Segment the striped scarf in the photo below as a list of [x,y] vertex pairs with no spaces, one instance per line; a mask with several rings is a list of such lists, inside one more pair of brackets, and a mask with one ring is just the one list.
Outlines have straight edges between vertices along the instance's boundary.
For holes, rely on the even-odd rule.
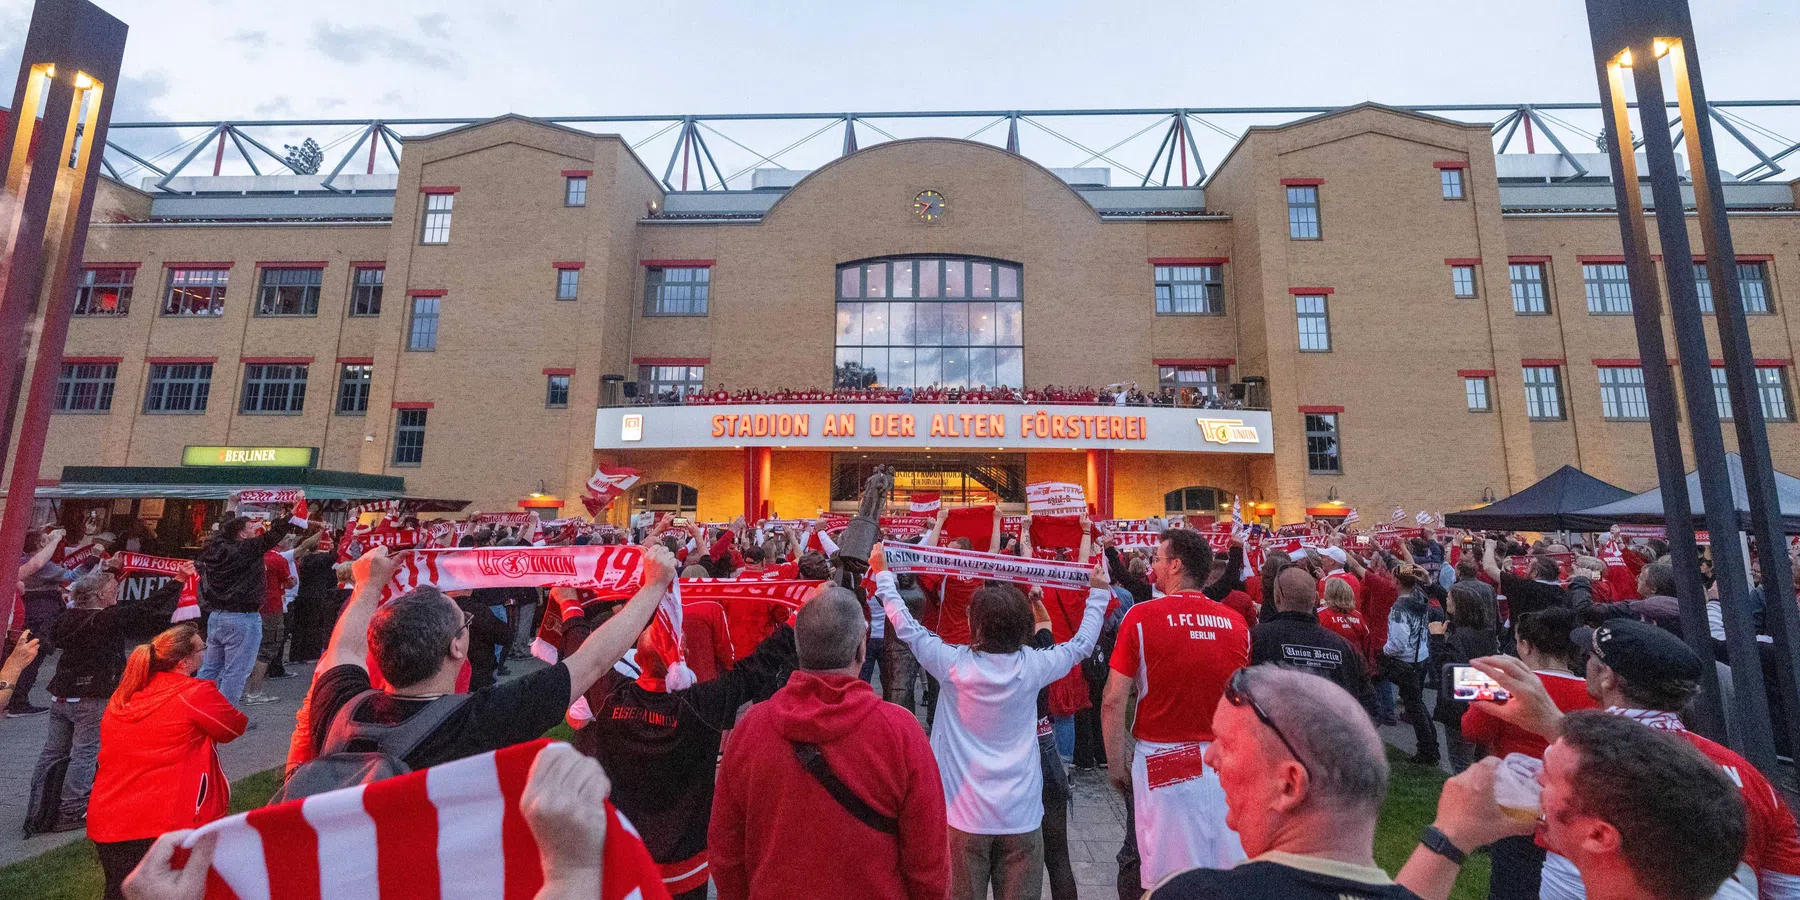
[[[209,900],[530,900],[543,883],[539,850],[518,806],[535,758],[550,741],[541,739],[368,784],[353,786],[233,816],[204,825],[183,842],[190,849],[207,832],[220,836],[206,884]],[[661,874],[635,829],[608,801],[604,808],[607,824],[600,900],[668,900]]]

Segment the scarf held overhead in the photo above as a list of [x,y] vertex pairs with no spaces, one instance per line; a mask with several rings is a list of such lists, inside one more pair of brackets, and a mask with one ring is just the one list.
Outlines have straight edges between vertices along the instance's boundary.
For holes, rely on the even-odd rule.
[[1075,589],[1087,587],[1091,567],[1087,565],[1026,558],[1002,554],[886,542],[883,546],[883,555],[888,569],[898,574],[963,575],[1024,585]]
[[[518,807],[534,760],[550,741],[542,739],[367,784],[345,788],[225,818],[202,826],[182,843],[189,849],[205,834],[216,833],[219,839],[207,880],[207,900],[273,900],[277,898],[340,898],[344,900],[398,900],[402,898],[439,898],[461,900],[530,900],[544,882],[538,846]],[[600,811],[607,819],[599,900],[666,900],[669,896],[657,867],[634,827],[608,801]]]
[[182,587],[177,607],[171,617],[171,622],[179,622],[199,617],[201,611],[197,595],[198,576],[193,561],[189,560],[160,557],[127,551],[117,554],[114,559],[124,571],[182,579]]

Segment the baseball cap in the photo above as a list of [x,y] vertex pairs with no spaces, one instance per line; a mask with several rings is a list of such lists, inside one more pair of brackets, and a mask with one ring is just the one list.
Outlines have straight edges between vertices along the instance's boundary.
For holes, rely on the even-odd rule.
[[1341,565],[1345,564],[1347,557],[1346,551],[1339,547],[1328,546],[1320,549],[1320,554],[1331,559]]
[[1702,673],[1702,662],[1680,638],[1657,626],[1631,619],[1618,619],[1596,627],[1580,627],[1571,632],[1571,640],[1630,683],[1646,685],[1678,680],[1698,680]]

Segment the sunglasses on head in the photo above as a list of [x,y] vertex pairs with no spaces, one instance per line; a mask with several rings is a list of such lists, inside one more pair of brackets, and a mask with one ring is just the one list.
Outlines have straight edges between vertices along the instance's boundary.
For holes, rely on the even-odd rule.
[[1298,752],[1280,728],[1248,691],[1248,668],[1240,668],[1231,676],[1224,696],[1228,703],[1237,707],[1248,706],[1259,721],[1274,733],[1296,762],[1298,762],[1311,780],[1312,776],[1309,764]]

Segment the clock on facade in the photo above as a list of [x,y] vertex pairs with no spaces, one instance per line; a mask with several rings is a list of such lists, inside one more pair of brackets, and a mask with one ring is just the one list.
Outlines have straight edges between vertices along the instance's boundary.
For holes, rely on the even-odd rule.
[[914,214],[926,222],[934,222],[942,218],[946,211],[946,202],[944,196],[937,191],[928,189],[920,192],[916,197],[913,206]]

